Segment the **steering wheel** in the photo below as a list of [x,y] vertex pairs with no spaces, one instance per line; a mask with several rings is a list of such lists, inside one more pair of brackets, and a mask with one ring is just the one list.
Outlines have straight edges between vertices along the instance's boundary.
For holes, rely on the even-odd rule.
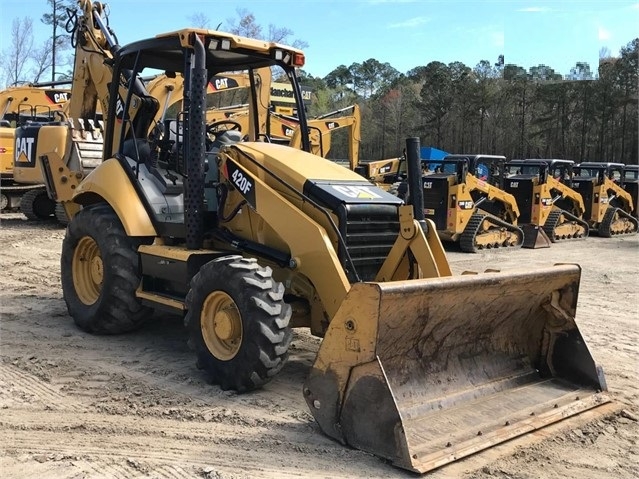
[[[220,133],[225,131],[234,130],[241,131],[242,125],[234,120],[227,119],[223,120],[217,121],[210,124],[206,126],[206,132],[215,136]],[[225,128],[219,129],[224,126],[228,126]]]

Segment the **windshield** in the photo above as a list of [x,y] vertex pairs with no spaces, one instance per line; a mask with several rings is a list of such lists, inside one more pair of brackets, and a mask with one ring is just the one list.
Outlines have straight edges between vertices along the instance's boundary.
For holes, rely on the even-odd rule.
[[639,169],[626,169],[628,170],[624,170],[624,176],[625,180],[639,180]]
[[507,164],[506,167],[507,174],[510,176],[519,175],[539,175],[540,166],[538,165],[511,164]]
[[442,173],[449,174],[455,174],[457,170],[457,162],[444,161],[422,160],[422,170],[424,174]]

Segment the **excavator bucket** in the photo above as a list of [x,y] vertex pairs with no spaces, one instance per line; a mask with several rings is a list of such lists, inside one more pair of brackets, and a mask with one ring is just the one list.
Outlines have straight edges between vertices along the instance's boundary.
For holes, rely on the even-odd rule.
[[329,326],[303,391],[308,405],[323,432],[341,442],[387,459],[399,467],[423,473],[608,402],[603,374],[592,358],[574,320],[581,269],[575,265],[559,265],[536,271],[472,274],[440,278],[382,283],[355,283]]
[[551,247],[551,240],[542,228],[536,225],[531,224],[528,224],[520,226],[523,231],[524,235],[524,241],[522,245],[522,248],[532,249],[547,248]]

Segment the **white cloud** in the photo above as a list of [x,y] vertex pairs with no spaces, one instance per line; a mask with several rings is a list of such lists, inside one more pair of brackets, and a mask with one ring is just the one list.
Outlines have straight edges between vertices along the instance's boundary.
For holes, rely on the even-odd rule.
[[495,32],[491,32],[491,36],[492,40],[494,46],[499,47],[503,47],[504,45],[504,32],[502,31],[493,31]]
[[639,10],[639,3],[636,3],[632,5],[629,7],[632,9]]
[[414,28],[429,22],[430,19],[427,17],[421,16],[419,17],[415,17],[405,21],[388,25],[388,28]]
[[610,39],[611,37],[611,33],[603,27],[599,26],[598,29],[598,39],[601,41],[605,41]]
[[526,7],[524,8],[518,9],[519,12],[546,12],[550,10],[546,7]]

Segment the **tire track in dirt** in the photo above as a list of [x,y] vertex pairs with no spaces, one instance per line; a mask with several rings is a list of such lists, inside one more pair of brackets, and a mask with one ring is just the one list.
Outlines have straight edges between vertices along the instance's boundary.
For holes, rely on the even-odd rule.
[[[5,477],[47,477],[64,478],[93,477],[204,477],[219,478],[260,477],[408,477],[402,472],[367,454],[341,446],[322,435],[311,417],[302,396],[301,387],[320,342],[303,331],[294,337],[290,361],[279,375],[260,392],[238,396],[208,384],[205,375],[195,368],[195,358],[186,346],[186,337],[179,320],[156,317],[138,333],[106,338],[88,335],[78,330],[67,315],[59,284],[59,251],[64,232],[25,223],[2,228],[1,235],[19,255],[0,257],[0,270],[10,272],[0,294],[0,354],[5,364],[41,381],[49,393],[56,392],[82,408],[78,410],[60,408],[46,411],[40,402],[20,404],[24,391],[4,391],[12,406],[0,411],[0,418],[14,414],[6,423],[0,422],[0,434],[5,450],[0,455],[0,467]],[[636,238],[592,238],[578,244],[557,244],[548,249],[471,255],[452,252],[447,255],[455,275],[464,270],[535,268],[558,262],[578,262],[583,268],[576,320],[596,361],[602,365],[615,398],[636,413],[639,380],[636,368],[639,340],[635,314],[639,300],[636,275],[639,243]],[[517,450],[511,442],[428,475],[434,479],[472,475],[478,478],[512,477],[550,479],[554,477],[614,479],[637,476],[632,468],[615,464],[636,459],[636,423],[623,418],[611,422],[592,419],[584,426],[570,422],[565,432],[550,427],[535,434],[543,442]],[[500,460],[499,450],[511,455]]]
[[[22,393],[23,397],[29,405],[42,404],[48,409],[57,410],[66,410],[79,411],[85,409],[81,405],[61,392],[58,388],[50,386],[44,383],[36,377],[11,366],[0,364],[0,390],[5,391],[12,390],[13,392],[18,391]],[[0,400],[1,400],[6,393],[0,393]]]
[[[229,457],[242,461],[243,472],[276,474],[280,477],[297,476],[298,473],[282,471],[280,466],[313,461],[315,473],[329,469],[332,461],[356,461],[371,462],[391,476],[398,477],[398,471],[387,466],[367,454],[347,449],[339,444],[325,439],[325,444],[311,447],[307,441],[309,434],[295,434],[288,430],[285,435],[262,427],[199,423],[190,423],[152,418],[143,418],[86,413],[81,414],[40,411],[9,412],[0,419],[0,424],[7,434],[12,454],[54,454],[88,456],[98,456],[101,462],[107,460],[123,459],[150,467],[156,464],[168,465],[174,468],[213,466],[216,470],[232,473],[234,466],[228,462]],[[172,473],[180,473],[178,468]]]

